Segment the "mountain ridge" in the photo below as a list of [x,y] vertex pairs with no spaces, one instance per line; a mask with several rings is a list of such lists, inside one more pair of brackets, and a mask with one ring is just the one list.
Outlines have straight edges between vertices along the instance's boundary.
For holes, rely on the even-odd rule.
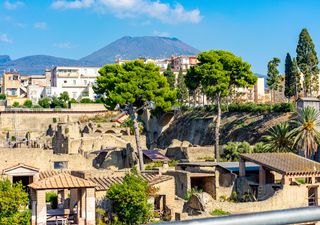
[[141,57],[148,58],[165,58],[170,57],[173,55],[195,55],[201,51],[183,42],[177,38],[173,37],[145,36],[138,37],[124,36],[97,50],[88,55],[78,59],[71,59],[46,55],[35,55],[27,56],[12,60],[9,55],[0,55],[0,71],[17,70],[23,74],[42,74],[46,68],[50,68],[54,66],[102,66],[105,64],[112,63],[117,59],[132,59]]

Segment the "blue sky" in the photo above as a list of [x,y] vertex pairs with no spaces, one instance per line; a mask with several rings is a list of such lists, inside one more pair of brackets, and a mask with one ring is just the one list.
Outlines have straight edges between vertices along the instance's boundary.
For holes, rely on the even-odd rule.
[[[261,1],[255,0],[156,0],[19,0],[0,0],[0,55],[7,54],[14,59],[28,55],[43,54],[76,59],[83,57],[123,36],[147,36],[152,35],[176,37],[200,50],[221,49],[229,50],[240,56],[251,64],[254,72],[265,74],[267,62],[274,56],[279,57],[283,62],[287,52],[294,56],[299,33],[304,26],[308,29],[320,55],[320,1],[276,0]],[[283,63],[280,68],[283,72]]]

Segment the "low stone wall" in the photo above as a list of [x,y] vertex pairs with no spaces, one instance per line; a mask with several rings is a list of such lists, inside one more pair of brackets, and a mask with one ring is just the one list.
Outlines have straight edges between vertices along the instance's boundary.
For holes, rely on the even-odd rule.
[[105,106],[102,104],[90,103],[86,104],[82,103],[71,103],[70,108],[71,111],[98,111],[102,110],[100,111],[106,110]]
[[[278,210],[291,208],[306,207],[308,206],[308,189],[307,185],[291,186],[285,185],[282,189],[276,192],[273,196],[266,200],[262,201],[241,203],[224,202],[217,200],[213,200],[208,207],[210,211],[216,209],[221,209],[228,212],[233,213],[249,213],[263,211]],[[225,191],[226,197],[230,197],[226,194],[230,193],[231,189],[225,188],[219,188],[220,193]]]
[[171,147],[167,148],[166,156],[172,159],[178,160],[183,159],[187,159],[190,161],[204,161],[209,158],[214,158],[214,147],[212,146],[197,146],[193,147]]

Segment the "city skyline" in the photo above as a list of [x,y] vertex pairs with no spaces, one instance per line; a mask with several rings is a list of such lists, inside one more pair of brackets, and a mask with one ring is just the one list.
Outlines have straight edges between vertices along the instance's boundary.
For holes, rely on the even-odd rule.
[[266,74],[268,60],[278,56],[281,60],[280,72],[283,72],[284,57],[288,51],[294,58],[299,33],[304,26],[308,29],[318,50],[320,35],[317,23],[319,17],[316,12],[320,5],[317,1],[309,1],[309,5],[302,5],[297,1],[270,1],[266,2],[246,1],[183,1],[122,0],[118,1],[108,0],[57,1],[47,0],[39,2],[34,0],[26,1],[6,1],[1,1],[0,10],[0,55],[9,55],[14,59],[30,55],[42,54],[75,59],[83,57],[123,36],[162,36],[175,37],[202,51],[212,49],[223,49],[231,51],[250,63],[253,71],[257,73]]

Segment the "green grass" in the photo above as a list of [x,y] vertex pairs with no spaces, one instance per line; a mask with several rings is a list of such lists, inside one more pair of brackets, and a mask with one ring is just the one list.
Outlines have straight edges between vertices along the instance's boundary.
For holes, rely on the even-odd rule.
[[232,214],[229,212],[227,212],[221,209],[216,209],[212,211],[209,213],[211,216],[224,216]]

